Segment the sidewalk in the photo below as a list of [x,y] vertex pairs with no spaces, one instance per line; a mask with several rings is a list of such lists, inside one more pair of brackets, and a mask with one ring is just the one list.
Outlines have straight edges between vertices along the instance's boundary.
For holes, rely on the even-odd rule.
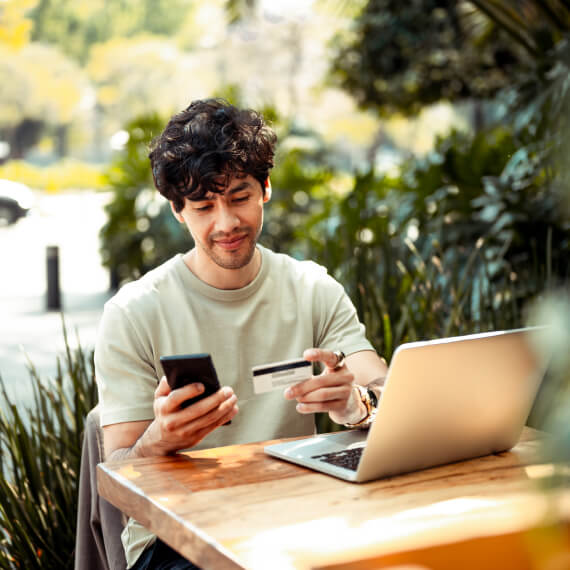
[[46,311],[46,246],[58,245],[60,255],[60,284],[62,309],[71,346],[76,346],[78,340],[83,348],[90,350],[94,346],[97,326],[105,301],[110,295],[108,291],[108,271],[101,266],[98,233],[105,219],[103,208],[106,197],[98,193],[85,191],[56,195],[40,195],[36,207],[28,217],[11,226],[0,228],[0,259],[2,275],[0,279],[0,372],[12,401],[24,405],[30,403],[32,393],[28,365],[28,358],[37,369],[42,379],[56,376],[57,357],[64,354],[64,340],[60,311]]
[[[2,317],[2,326],[0,330],[0,372],[12,401],[25,405],[31,402],[32,391],[27,359],[36,367],[41,378],[54,378],[57,370],[57,357],[64,355],[65,349],[61,312],[55,311],[46,312],[44,295],[39,296],[2,299],[0,310]],[[63,294],[62,306],[68,338],[70,346],[75,347],[79,343],[88,352],[94,347],[97,326],[102,312],[103,304],[110,295],[105,292],[82,295]]]

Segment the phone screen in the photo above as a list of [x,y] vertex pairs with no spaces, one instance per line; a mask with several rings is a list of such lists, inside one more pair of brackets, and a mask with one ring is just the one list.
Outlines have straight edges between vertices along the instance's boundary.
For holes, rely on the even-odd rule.
[[169,385],[172,389],[176,389],[191,383],[199,382],[203,384],[205,389],[203,393],[187,400],[180,407],[186,407],[216,392],[220,387],[219,381],[210,354],[200,354],[161,356],[160,360]]

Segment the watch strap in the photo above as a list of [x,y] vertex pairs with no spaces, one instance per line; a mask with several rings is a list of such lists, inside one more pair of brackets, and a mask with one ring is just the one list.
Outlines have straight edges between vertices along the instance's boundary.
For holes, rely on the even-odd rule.
[[357,389],[360,398],[366,409],[366,415],[358,422],[353,424],[349,423],[345,423],[344,426],[348,428],[368,428],[372,423],[375,417],[377,411],[378,399],[375,393],[364,386],[357,384],[353,385]]

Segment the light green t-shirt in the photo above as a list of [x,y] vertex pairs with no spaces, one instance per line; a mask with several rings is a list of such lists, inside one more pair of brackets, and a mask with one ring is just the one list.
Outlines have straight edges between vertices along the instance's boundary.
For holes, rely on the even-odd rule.
[[[102,425],[152,419],[154,391],[163,372],[158,358],[163,355],[198,353],[211,353],[221,385],[231,385],[238,398],[239,412],[230,425],[220,427],[205,438],[195,449],[311,434],[314,430],[314,416],[298,414],[295,409],[296,401],[285,401],[281,390],[260,395],[254,395],[251,368],[256,365],[300,357],[306,348],[317,347],[341,350],[346,354],[374,349],[365,337],[364,327],[359,321],[354,307],[341,285],[328,275],[324,268],[310,261],[298,261],[286,255],[275,253],[258,245],[261,255],[261,268],[255,279],[242,289],[220,290],[205,284],[190,271],[179,254],[137,281],[126,285],[106,304],[99,327],[95,353],[95,365]],[[132,565],[154,536],[131,519],[123,534],[128,566]]]

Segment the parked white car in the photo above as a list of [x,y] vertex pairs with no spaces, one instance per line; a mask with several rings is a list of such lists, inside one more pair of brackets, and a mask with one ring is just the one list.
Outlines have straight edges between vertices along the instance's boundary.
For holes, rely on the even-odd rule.
[[32,205],[33,201],[33,194],[29,187],[21,183],[4,179],[0,179],[0,225],[6,225],[15,223],[19,219],[26,216]]

